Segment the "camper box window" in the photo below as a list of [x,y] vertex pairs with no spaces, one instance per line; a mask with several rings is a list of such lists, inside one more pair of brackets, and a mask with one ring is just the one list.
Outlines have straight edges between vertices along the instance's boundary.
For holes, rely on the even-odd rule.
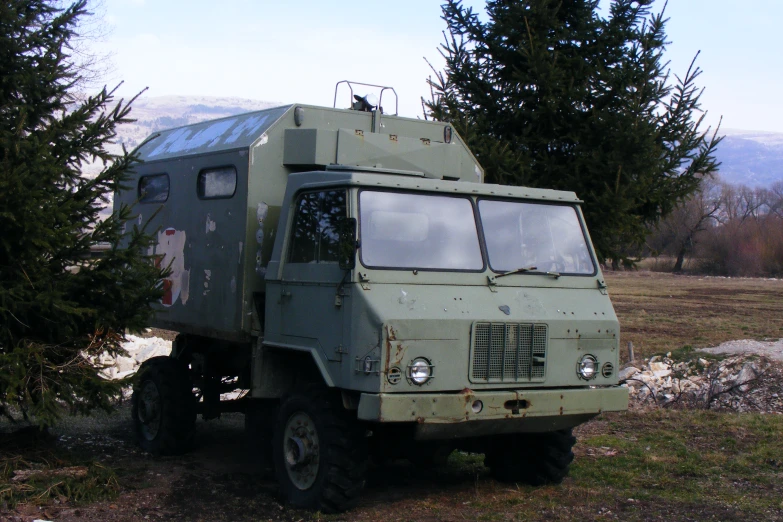
[[236,169],[232,166],[226,167],[207,169],[200,171],[198,178],[198,197],[201,199],[210,199],[231,198],[235,193],[237,181],[237,176]]
[[138,194],[139,202],[144,203],[162,203],[167,201],[169,194],[169,190],[170,184],[168,174],[159,174],[143,176],[139,179],[138,190]]

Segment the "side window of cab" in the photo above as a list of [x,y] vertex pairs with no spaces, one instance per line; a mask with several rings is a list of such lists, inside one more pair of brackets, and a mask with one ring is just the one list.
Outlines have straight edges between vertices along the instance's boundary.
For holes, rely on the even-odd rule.
[[339,263],[339,245],[340,237],[339,232],[347,218],[346,197],[346,190],[332,190],[306,193],[301,195],[298,199],[295,206],[295,214],[289,244],[288,263]]

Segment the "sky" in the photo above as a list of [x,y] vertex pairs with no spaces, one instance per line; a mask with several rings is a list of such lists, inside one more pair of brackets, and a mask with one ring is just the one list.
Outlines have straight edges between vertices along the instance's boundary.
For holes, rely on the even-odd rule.
[[[127,97],[148,86],[148,96],[192,95],[246,98],[272,102],[333,106],[337,81],[351,80],[393,87],[399,99],[399,115],[410,117],[422,116],[421,97],[429,98],[427,78],[433,73],[426,59],[439,71],[443,63],[438,51],[445,28],[438,0],[104,0],[102,12],[107,36],[99,43],[101,51],[109,53],[112,71],[107,83],[125,81],[119,92]],[[666,8],[668,44],[665,56],[673,74],[684,75],[694,56],[701,51],[696,63],[703,71],[696,84],[705,88],[702,100],[706,123],[715,126],[722,116],[722,128],[783,132],[783,105],[776,100],[783,80],[779,39],[783,2],[777,0],[670,0]],[[394,95],[386,90],[382,103],[387,113],[394,112]],[[348,107],[349,93],[344,87],[338,93],[337,107]],[[483,11],[484,0],[463,0],[463,4]],[[664,0],[656,0],[655,10],[663,8]]]

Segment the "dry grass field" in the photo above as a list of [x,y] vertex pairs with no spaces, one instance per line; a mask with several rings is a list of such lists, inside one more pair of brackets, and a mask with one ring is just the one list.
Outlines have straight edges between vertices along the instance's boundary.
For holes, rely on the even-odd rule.
[[[126,406],[110,417],[67,418],[54,439],[30,449],[0,448],[0,521],[142,521],[151,520],[204,521],[307,520],[354,521],[569,520],[678,521],[701,520],[740,521],[783,520],[783,415],[739,414],[662,409],[602,416],[576,430],[578,441],[571,476],[560,486],[534,488],[497,483],[487,474],[480,455],[454,454],[441,469],[420,469],[403,460],[371,469],[366,493],[357,509],[339,516],[290,510],[279,504],[274,483],[255,476],[249,468],[240,415],[228,415],[219,421],[199,422],[199,446],[194,453],[180,457],[154,458],[138,452],[132,439]],[[783,338],[783,281],[697,278],[645,272],[607,274],[607,282],[621,322],[623,339],[634,342],[637,356],[669,351],[685,346],[702,347],[740,338]],[[46,467],[88,465],[87,479],[41,481],[26,490],[16,488],[10,479],[13,469],[34,465]]]
[[[627,341],[633,342],[636,357],[663,353],[686,346],[697,348],[714,346],[727,341],[741,339],[783,339],[783,280],[684,276],[654,272],[607,272],[605,276],[614,306],[621,323],[621,340],[624,348]],[[627,353],[623,348],[622,353],[627,357]]]

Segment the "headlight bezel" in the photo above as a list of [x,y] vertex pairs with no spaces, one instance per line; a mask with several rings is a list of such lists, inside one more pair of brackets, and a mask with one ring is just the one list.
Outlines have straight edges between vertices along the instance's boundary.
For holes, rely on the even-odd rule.
[[424,357],[416,357],[407,365],[406,374],[408,382],[417,386],[422,386],[431,382],[434,376],[434,367],[430,360]]
[[577,360],[576,368],[576,372],[579,378],[589,382],[598,376],[600,366],[597,357],[591,354],[585,354]]

